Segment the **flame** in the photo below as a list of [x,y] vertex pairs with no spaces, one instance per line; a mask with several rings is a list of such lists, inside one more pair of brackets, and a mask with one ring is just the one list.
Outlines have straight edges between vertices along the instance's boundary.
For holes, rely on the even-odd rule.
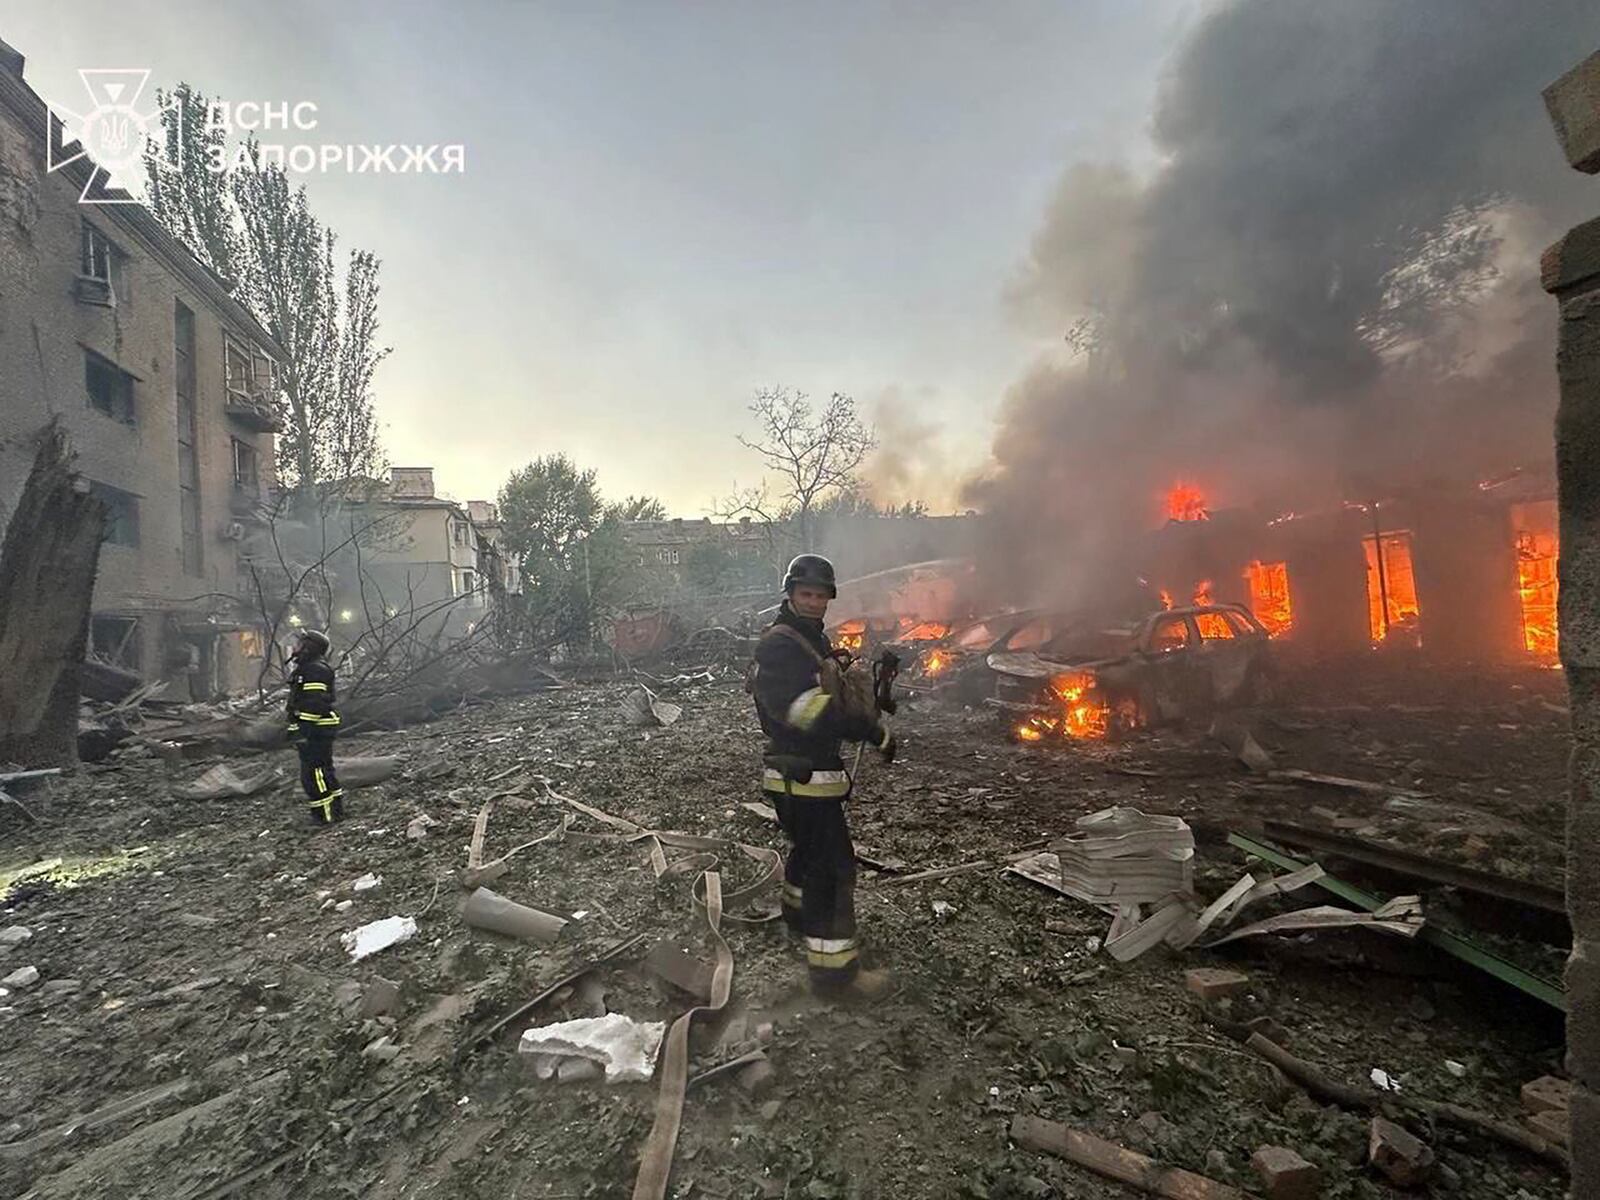
[[1516,529],[1515,544],[1524,647],[1531,654],[1548,661],[1556,659],[1559,647],[1557,619],[1559,540],[1553,501],[1514,505],[1511,513]]
[[913,624],[911,618],[902,618],[900,622],[901,631],[898,638],[904,641],[929,641],[942,639],[950,633],[950,625],[934,621],[925,621]]
[[866,635],[866,623],[864,619],[855,619],[841,624],[834,632],[834,642],[837,647],[854,652],[861,650]]
[[1197,606],[1212,606],[1215,602],[1212,593],[1213,582],[1208,579],[1196,583],[1192,599],[1193,604]]
[[1379,538],[1374,534],[1362,539],[1366,557],[1369,606],[1369,632],[1374,646],[1398,630],[1416,629],[1420,618],[1420,607],[1415,580],[1410,532],[1384,532],[1381,537],[1382,554],[1380,575]]
[[1258,560],[1250,563],[1245,573],[1249,588],[1251,611],[1272,636],[1282,636],[1291,629],[1293,621],[1286,562],[1264,563]]
[[1164,499],[1165,512],[1169,521],[1188,522],[1209,520],[1209,513],[1205,493],[1196,485],[1179,480],[1166,492]]
[[1098,695],[1091,695],[1096,685],[1094,674],[1086,672],[1073,672],[1051,679],[1050,690],[1057,706],[1052,712],[1034,714],[1015,728],[1018,738],[1025,741],[1039,741],[1050,735],[1072,738],[1100,739],[1107,735],[1111,710]]
[[951,661],[948,655],[942,650],[935,649],[930,651],[925,655],[922,665],[924,673],[929,676],[936,675],[947,669]]
[[1170,592],[1165,589],[1161,589],[1160,594],[1160,600],[1163,610],[1171,610],[1173,607],[1173,600]]

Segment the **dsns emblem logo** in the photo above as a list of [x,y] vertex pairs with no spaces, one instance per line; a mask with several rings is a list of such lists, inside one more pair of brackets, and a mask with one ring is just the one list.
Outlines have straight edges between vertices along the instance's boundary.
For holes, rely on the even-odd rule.
[[[81,114],[63,106],[48,104],[47,170],[54,173],[88,156],[91,167],[80,197],[81,203],[138,203],[130,193],[143,174],[146,151],[162,166],[181,167],[182,136],[168,144],[158,111],[140,112],[139,103],[151,73],[148,69],[79,69],[91,105]],[[182,120],[181,100],[175,97],[168,104]]]

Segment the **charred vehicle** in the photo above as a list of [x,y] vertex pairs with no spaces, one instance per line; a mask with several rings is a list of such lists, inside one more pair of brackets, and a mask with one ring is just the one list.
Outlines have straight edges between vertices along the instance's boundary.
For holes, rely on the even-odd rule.
[[1270,634],[1245,607],[1217,603],[1160,611],[1128,626],[1107,626],[1037,615],[1012,630],[984,659],[985,701],[1000,710],[1022,740],[1040,740],[1049,736],[1102,737],[1224,708],[1258,703],[1270,696],[1272,687]]

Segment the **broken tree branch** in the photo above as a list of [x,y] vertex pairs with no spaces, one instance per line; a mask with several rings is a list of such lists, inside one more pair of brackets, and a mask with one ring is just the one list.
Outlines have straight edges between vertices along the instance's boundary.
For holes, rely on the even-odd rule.
[[1342,1083],[1307,1061],[1299,1058],[1259,1033],[1251,1033],[1244,1044],[1269,1061],[1316,1099],[1353,1111],[1369,1112],[1382,1111],[1388,1106],[1409,1110],[1442,1123],[1498,1141],[1569,1170],[1570,1158],[1566,1150],[1520,1127],[1450,1103],[1383,1093]]

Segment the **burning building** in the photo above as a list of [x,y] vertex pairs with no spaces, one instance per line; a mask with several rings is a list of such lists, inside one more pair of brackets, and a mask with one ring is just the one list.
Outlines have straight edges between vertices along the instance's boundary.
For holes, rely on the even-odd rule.
[[1204,512],[1205,518],[1175,514],[1169,497],[1167,522],[1145,539],[1140,570],[1166,608],[1173,595],[1193,597],[1193,603],[1236,603],[1246,606],[1287,650],[1313,657],[1406,647],[1423,650],[1434,661],[1550,665],[1556,660],[1557,534],[1552,480],[1518,472],[1471,487],[1417,486],[1387,489],[1382,497],[1264,518],[1258,509],[1211,509],[1200,495],[1187,498],[1185,512]]

